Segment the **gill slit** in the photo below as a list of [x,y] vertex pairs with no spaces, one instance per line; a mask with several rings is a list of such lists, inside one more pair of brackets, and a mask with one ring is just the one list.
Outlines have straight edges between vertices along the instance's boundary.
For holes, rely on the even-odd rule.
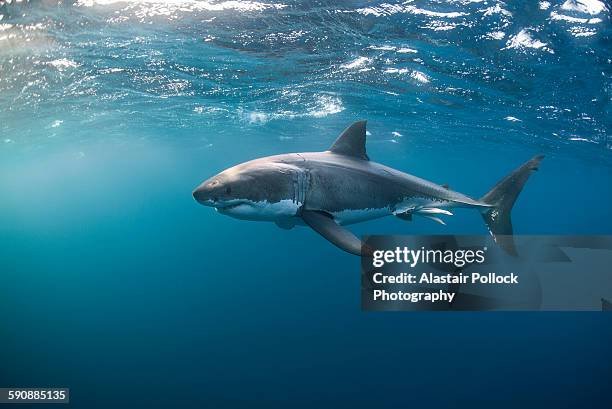
[[311,179],[309,170],[302,170],[295,173],[295,176],[293,186],[294,190],[293,195],[293,202],[300,207],[300,209],[304,206],[309,188]]

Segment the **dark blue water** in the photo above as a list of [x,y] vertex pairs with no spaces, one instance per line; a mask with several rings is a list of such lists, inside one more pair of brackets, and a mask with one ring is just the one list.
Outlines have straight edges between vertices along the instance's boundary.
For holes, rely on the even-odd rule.
[[[610,7],[597,0],[555,2],[445,1],[392,3],[368,2],[143,1],[84,0],[77,2],[37,1],[0,3],[0,386],[68,386],[74,407],[376,407],[591,407],[610,398],[612,322],[607,315],[587,313],[361,313],[359,260],[336,249],[309,229],[280,230],[273,224],[232,220],[194,203],[190,192],[200,181],[233,164],[268,154],[326,149],[341,130],[356,119],[368,119],[370,158],[478,197],[500,178],[537,152],[548,156],[520,197],[513,214],[514,231],[530,234],[611,234],[612,167],[610,97],[612,90]],[[385,219],[354,226],[355,233],[485,233],[479,214],[459,211],[443,227],[421,218],[411,223]]]

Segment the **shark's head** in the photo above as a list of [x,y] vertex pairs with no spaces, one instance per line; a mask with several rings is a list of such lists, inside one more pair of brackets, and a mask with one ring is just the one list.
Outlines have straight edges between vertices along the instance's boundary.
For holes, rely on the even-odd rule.
[[215,208],[219,212],[236,218],[250,220],[276,220],[280,218],[294,216],[297,212],[299,205],[295,197],[294,179],[295,175],[291,167],[271,161],[257,160],[230,168],[204,181],[193,192],[193,196],[198,203]]

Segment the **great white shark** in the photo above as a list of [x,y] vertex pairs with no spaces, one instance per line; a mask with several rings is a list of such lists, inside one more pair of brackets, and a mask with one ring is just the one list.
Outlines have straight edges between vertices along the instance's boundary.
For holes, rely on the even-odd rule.
[[451,216],[453,208],[474,208],[481,213],[490,232],[501,247],[511,254],[517,254],[512,237],[511,209],[532,171],[537,170],[543,156],[535,156],[502,179],[485,195],[477,199],[452,190],[447,185],[440,185],[371,161],[366,152],[366,121],[358,121],[343,131],[327,152],[292,153],[260,158],[231,167],[203,182],[193,192],[193,196],[200,204],[215,208],[219,213],[239,219],[274,222],[281,228],[290,229],[296,225],[307,225],[339,248],[353,254],[364,255],[370,252],[355,235],[343,226],[387,216],[395,216],[404,221],[411,221],[413,216],[421,216],[443,224],[442,216]]

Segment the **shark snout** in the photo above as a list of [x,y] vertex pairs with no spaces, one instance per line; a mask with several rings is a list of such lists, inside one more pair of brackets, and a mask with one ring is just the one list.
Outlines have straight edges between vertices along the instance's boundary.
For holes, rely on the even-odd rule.
[[193,190],[192,194],[195,200],[199,203],[206,206],[214,206],[218,199],[215,195],[214,189],[212,189],[204,183],[199,186]]

